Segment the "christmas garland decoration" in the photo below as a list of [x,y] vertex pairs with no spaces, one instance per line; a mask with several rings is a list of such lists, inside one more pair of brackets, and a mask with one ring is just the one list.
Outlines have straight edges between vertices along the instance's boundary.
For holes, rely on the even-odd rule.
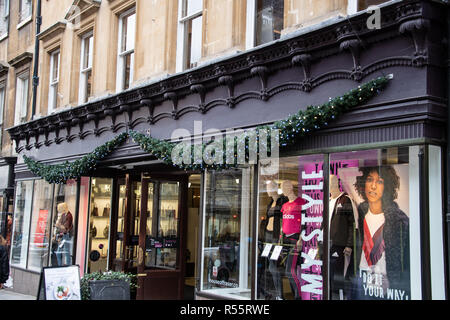
[[24,155],[24,161],[32,173],[44,179],[49,183],[61,184],[66,182],[71,179],[76,179],[84,175],[87,175],[94,170],[99,161],[105,158],[128,138],[128,134],[124,132],[115,137],[114,139],[94,149],[94,151],[71,163],[67,161],[63,164],[49,165],[42,164]]
[[[340,115],[359,105],[366,103],[385,88],[391,76],[378,78],[359,86],[340,97],[334,98],[319,106],[308,106],[305,110],[301,110],[285,119],[277,121],[270,125],[262,125],[234,136],[231,141],[226,139],[218,139],[198,144],[192,144],[188,142],[175,143],[154,138],[135,131],[123,132],[112,140],[97,148],[91,153],[71,163],[67,162],[56,165],[44,165],[24,155],[24,161],[32,173],[43,178],[50,183],[65,183],[70,179],[76,179],[84,175],[88,175],[95,169],[96,165],[129,137],[143,150],[167,164],[186,170],[221,170],[236,167],[241,163],[237,160],[243,156],[247,162],[251,157],[249,149],[250,142],[256,142],[256,154],[258,158],[262,147],[265,152],[270,151],[272,142],[278,143],[281,149],[290,147],[296,144],[304,137],[313,131],[318,130]],[[276,130],[276,140],[267,139]],[[223,150],[227,150],[226,154]]]

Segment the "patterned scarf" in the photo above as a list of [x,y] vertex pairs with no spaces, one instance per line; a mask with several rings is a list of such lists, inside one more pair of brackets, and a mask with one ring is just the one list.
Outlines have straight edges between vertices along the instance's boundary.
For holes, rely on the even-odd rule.
[[369,230],[366,220],[364,218],[364,239],[363,248],[366,259],[368,266],[376,265],[385,249],[385,243],[383,237],[383,232],[384,224],[378,229],[372,237]]

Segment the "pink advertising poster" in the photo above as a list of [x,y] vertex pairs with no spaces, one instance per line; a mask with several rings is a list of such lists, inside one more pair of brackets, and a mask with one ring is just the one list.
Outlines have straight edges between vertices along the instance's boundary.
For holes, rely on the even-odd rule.
[[[323,242],[323,232],[322,227],[323,217],[324,199],[329,199],[323,195],[324,185],[324,178],[323,161],[310,161],[306,158],[301,157],[299,165],[299,192],[306,203],[303,207],[302,231],[301,235],[303,243],[302,253],[301,254],[303,263],[299,266],[298,272],[301,284],[301,294],[302,300],[321,300],[323,296],[323,284],[322,267],[323,263],[318,254],[319,250],[319,242]],[[339,177],[339,170],[342,168],[358,167],[358,160],[351,160],[330,161],[330,173]]]

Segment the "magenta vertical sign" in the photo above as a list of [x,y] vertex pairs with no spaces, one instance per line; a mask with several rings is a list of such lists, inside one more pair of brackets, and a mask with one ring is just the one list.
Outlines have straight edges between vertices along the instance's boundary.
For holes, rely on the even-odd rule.
[[[301,255],[302,264],[299,266],[298,273],[301,285],[301,296],[302,300],[322,300],[323,296],[323,279],[322,272],[323,262],[321,258],[318,254],[319,250],[319,242],[323,244],[323,234],[322,225],[323,219],[324,197],[323,189],[324,185],[324,180],[323,161],[310,161],[306,162],[304,158],[300,158],[299,169],[299,192],[306,203],[303,207],[302,226],[301,236],[303,243]],[[358,160],[342,160],[330,162],[330,174],[338,175],[339,168],[358,167]],[[324,201],[328,201],[328,197],[326,197]]]

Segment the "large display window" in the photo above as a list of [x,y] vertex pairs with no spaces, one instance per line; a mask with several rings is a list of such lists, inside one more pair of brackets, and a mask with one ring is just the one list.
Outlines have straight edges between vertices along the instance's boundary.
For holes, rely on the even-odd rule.
[[51,240],[50,227],[52,211],[53,185],[50,184],[43,180],[36,180],[34,183],[34,189],[30,233],[30,238],[28,258],[28,269],[40,271],[42,267],[48,266],[49,256],[49,248]]
[[322,229],[323,211],[323,203],[324,173],[323,169],[324,155],[308,155],[310,156],[291,157],[279,159],[278,171],[267,173],[261,170],[259,174],[259,209],[257,283],[257,298],[268,300],[322,300],[322,289],[323,277],[321,256],[323,233]]
[[112,179],[106,178],[92,178],[91,183],[89,218],[88,237],[88,253],[87,273],[91,273],[97,271],[106,271],[108,267],[109,241],[111,212],[112,190]]
[[50,266],[60,266],[71,265],[73,261],[74,234],[76,218],[77,185],[76,180],[70,180],[65,184],[55,185],[53,204],[53,211],[51,241],[51,257]]
[[18,181],[16,185],[14,218],[11,251],[11,265],[23,268],[26,268],[27,255],[28,249],[28,242],[31,213],[33,189],[34,180],[28,181]]
[[419,183],[419,147],[397,147],[391,148],[334,154],[330,155],[329,247],[330,299],[387,300],[409,300],[413,296],[420,296],[414,291],[417,286],[417,280],[412,278],[412,270],[417,270],[420,264],[419,252],[410,248],[420,248]]
[[253,167],[221,172],[205,172],[205,190],[203,228],[201,290],[208,293],[219,294],[225,298],[242,299],[251,299],[251,245],[253,200]]

